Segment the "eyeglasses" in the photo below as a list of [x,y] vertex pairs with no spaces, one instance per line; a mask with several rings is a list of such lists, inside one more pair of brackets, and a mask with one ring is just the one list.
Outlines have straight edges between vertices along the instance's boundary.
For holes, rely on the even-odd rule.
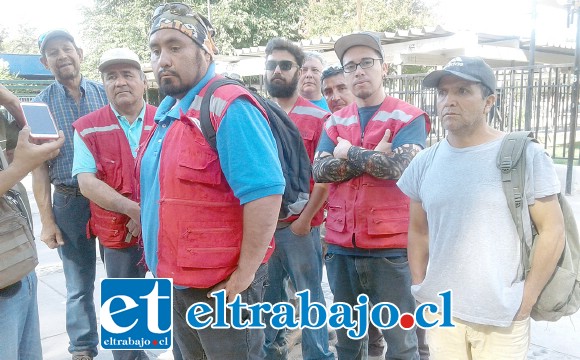
[[298,64],[288,60],[274,61],[276,60],[267,60],[265,64],[265,69],[269,71],[273,71],[278,67],[279,67],[281,71],[288,71],[292,69],[294,67],[298,67]]
[[167,11],[174,15],[185,16],[189,16],[194,17],[194,13],[188,5],[181,3],[173,2],[159,5],[154,12],[151,21],[152,22],[159,17],[159,16]]
[[345,65],[343,65],[344,72],[347,73],[351,73],[355,71],[356,71],[357,66],[360,66],[361,69],[366,69],[371,67],[374,65],[375,61],[382,61],[382,59],[367,58],[363,58],[359,63],[349,63]]

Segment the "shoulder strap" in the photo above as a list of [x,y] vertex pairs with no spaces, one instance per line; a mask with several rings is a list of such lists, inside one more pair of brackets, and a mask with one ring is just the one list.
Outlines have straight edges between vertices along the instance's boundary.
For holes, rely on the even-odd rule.
[[522,207],[525,194],[525,177],[526,161],[525,150],[528,143],[532,141],[538,141],[533,138],[533,132],[527,131],[518,131],[507,134],[502,141],[501,147],[497,157],[496,164],[501,173],[502,185],[507,202],[521,242],[521,254],[524,276],[530,265],[524,231],[522,213],[524,210]]
[[226,78],[222,78],[214,81],[210,84],[205,93],[200,107],[200,124],[201,130],[210,146],[217,151],[216,130],[213,125],[210,119],[210,102],[213,95],[216,90],[220,87],[224,85],[234,85],[243,86],[237,81],[232,79]]
[[0,171],[8,168],[8,163],[4,153],[4,151],[0,146]]

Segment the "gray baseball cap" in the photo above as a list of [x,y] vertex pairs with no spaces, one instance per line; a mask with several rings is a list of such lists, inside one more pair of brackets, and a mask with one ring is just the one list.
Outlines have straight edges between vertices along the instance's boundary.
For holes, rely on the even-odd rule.
[[336,41],[334,45],[334,49],[336,54],[342,65],[343,57],[347,50],[355,46],[364,46],[369,47],[373,49],[379,53],[382,59],[384,59],[384,54],[379,37],[375,34],[371,32],[360,32],[343,36]]
[[38,39],[38,43],[39,49],[41,54],[44,54],[45,47],[47,43],[51,40],[55,38],[64,38],[70,41],[76,47],[75,41],[73,37],[67,30],[63,29],[54,29],[44,33],[40,35]]
[[453,58],[450,62],[446,64],[442,70],[437,70],[430,73],[423,79],[423,86],[429,88],[436,88],[438,85],[442,77],[448,75],[453,75],[466,80],[480,83],[484,85],[494,92],[496,88],[496,79],[493,71],[489,65],[480,57],[473,57],[462,56]]

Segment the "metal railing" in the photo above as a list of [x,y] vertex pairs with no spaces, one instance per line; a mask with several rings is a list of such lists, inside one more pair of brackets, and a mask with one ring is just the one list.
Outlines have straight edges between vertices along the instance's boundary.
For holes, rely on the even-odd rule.
[[[531,119],[531,130],[554,159],[564,159],[568,157],[568,146],[570,135],[571,105],[571,96],[573,84],[573,65],[553,65],[545,66],[500,68],[494,69],[497,78],[496,101],[495,105],[489,116],[489,124],[502,131],[524,130],[526,107],[525,101],[527,92],[532,90]],[[432,121],[432,127],[429,137],[430,142],[440,141],[444,136],[444,130],[438,120],[436,112],[436,95],[434,89],[426,89],[421,86],[421,82],[426,74],[413,74],[411,75],[392,75],[387,77],[385,81],[385,88],[388,94],[406,101],[419,107],[428,113]],[[534,74],[533,83],[528,86],[528,74],[532,70]],[[580,152],[575,150],[575,160],[580,159]]]
[[30,101],[43,90],[48,86],[54,82],[54,80],[30,80],[18,79],[16,80],[0,80],[0,84],[4,85],[4,86],[18,97],[22,101]]
[[[493,110],[490,114],[489,121],[492,126],[503,131],[523,130],[525,127],[526,93],[532,90],[531,119],[531,129],[554,159],[567,159],[570,134],[571,106],[571,98],[573,83],[573,66],[569,65],[545,65],[502,68],[494,69],[497,79],[496,102]],[[441,140],[444,136],[444,130],[438,120],[436,112],[436,97],[434,89],[424,89],[420,83],[426,74],[411,74],[409,75],[391,75],[386,77],[384,84],[388,94],[406,101],[426,111],[432,119],[432,128],[428,138],[431,143]],[[2,84],[12,91],[23,101],[29,101],[54,81],[50,80],[0,80]],[[260,91],[265,92],[263,76],[256,76],[245,80]],[[528,84],[528,74],[533,71],[533,84]],[[580,151],[575,151],[575,160],[580,160]],[[150,96],[147,100],[154,100]]]

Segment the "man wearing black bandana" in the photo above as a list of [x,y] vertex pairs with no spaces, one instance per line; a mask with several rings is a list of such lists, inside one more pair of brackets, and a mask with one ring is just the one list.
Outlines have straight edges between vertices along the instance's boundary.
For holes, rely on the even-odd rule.
[[[137,156],[138,178],[140,187],[142,231],[146,264],[155,276],[172,278],[175,287],[173,309],[174,337],[185,359],[263,359],[263,329],[237,329],[227,326],[216,328],[198,326],[194,328],[188,324],[188,310],[195,303],[211,307],[211,316],[216,319],[216,307],[211,294],[218,291],[229,303],[239,294],[242,301],[248,305],[261,302],[267,271],[267,261],[273,250],[273,237],[285,184],[276,149],[276,144],[266,119],[264,110],[245,88],[235,85],[223,85],[210,96],[210,119],[216,131],[217,152],[209,145],[200,128],[200,105],[209,85],[221,76],[215,75],[214,57],[217,51],[212,39],[215,32],[210,22],[184,4],[172,3],[159,6],[153,16],[149,42],[152,67],[161,90],[168,95],[161,103],[155,116],[156,126]],[[229,312],[222,322],[232,324]],[[241,311],[245,321],[247,312]]]

